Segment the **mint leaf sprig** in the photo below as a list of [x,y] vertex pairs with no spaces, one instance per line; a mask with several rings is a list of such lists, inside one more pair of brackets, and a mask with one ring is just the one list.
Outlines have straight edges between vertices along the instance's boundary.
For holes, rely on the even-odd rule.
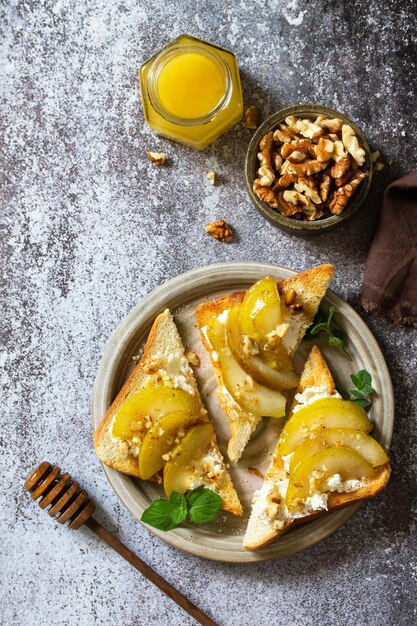
[[372,375],[366,370],[360,370],[356,374],[352,374],[350,377],[356,388],[349,390],[349,399],[357,404],[364,409],[369,408],[372,404],[372,400],[368,396],[376,392],[375,391],[372,386]]
[[208,488],[201,486],[187,493],[186,496],[175,491],[171,493],[169,500],[161,499],[155,500],[151,504],[142,514],[141,521],[160,530],[167,531],[171,530],[177,527],[188,518],[191,522],[199,524],[205,523],[212,520],[217,516],[221,509],[223,502],[222,498],[216,493]]
[[323,333],[328,336],[328,345],[337,349],[347,359],[351,361],[352,357],[344,348],[346,340],[346,334],[341,330],[333,327],[333,317],[336,310],[334,306],[331,306],[327,317],[320,309],[307,333],[307,338],[312,338]]

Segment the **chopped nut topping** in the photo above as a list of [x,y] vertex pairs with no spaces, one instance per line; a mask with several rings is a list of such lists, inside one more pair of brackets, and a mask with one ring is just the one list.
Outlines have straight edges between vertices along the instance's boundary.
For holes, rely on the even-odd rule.
[[232,230],[225,220],[219,220],[215,222],[208,224],[205,228],[206,232],[210,235],[215,239],[222,242],[229,242],[233,236],[233,232]]
[[166,159],[166,154],[162,152],[158,153],[159,152],[154,152],[148,151],[150,152],[147,152],[148,159],[157,166],[159,167],[163,165],[165,163]]
[[260,478],[264,478],[263,474],[262,474],[258,468],[252,467],[248,467],[248,471],[253,474],[259,477]]
[[208,178],[211,185],[214,186],[216,183],[216,173],[213,171],[211,171],[207,173],[207,178]]
[[127,458],[129,455],[129,447],[126,441],[122,441],[119,445],[119,451],[120,455],[124,458]]
[[371,153],[371,159],[372,163],[376,162],[378,159],[380,155],[380,151],[378,150],[377,150]]
[[193,352],[189,351],[185,353],[185,356],[188,362],[193,365],[195,366],[199,366],[200,364],[200,360],[198,356]]
[[259,354],[259,348],[257,344],[251,337],[247,335],[243,335],[242,338],[242,348],[243,352],[249,356],[254,356]]
[[258,126],[259,114],[259,110],[256,106],[252,105],[247,107],[244,113],[243,122],[243,127],[249,129],[256,129]]
[[383,163],[379,162],[376,162],[374,166],[374,171],[380,171],[386,166]]
[[297,295],[296,291],[294,289],[290,288],[285,291],[284,296],[284,302],[286,306],[290,306],[291,305],[295,302]]

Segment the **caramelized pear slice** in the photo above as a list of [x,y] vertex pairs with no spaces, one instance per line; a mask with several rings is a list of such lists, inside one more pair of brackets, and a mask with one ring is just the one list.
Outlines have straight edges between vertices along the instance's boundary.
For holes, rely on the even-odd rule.
[[278,391],[259,384],[243,369],[233,355],[227,343],[225,325],[216,318],[212,318],[207,328],[207,334],[210,342],[219,357],[223,378],[224,384],[228,392],[243,409],[252,414],[258,416],[268,416],[278,418],[285,415],[286,398]]
[[192,426],[174,450],[171,460],[167,462],[164,468],[164,489],[167,497],[169,497],[173,491],[184,493],[188,490],[195,477],[195,467],[207,452],[213,437],[213,426],[209,423]]
[[369,433],[373,427],[364,410],[355,403],[335,398],[326,398],[318,400],[311,404],[304,407],[295,413],[287,422],[281,434],[278,446],[278,452],[282,457],[292,452],[303,443],[311,431],[317,431],[322,428],[351,428]]
[[389,458],[380,444],[370,436],[364,432],[350,428],[334,428],[329,429],[324,429],[313,439],[308,439],[299,447],[295,451],[291,459],[289,472],[293,474],[302,463],[312,456],[321,452],[326,448],[341,446],[355,450],[370,465],[375,468],[388,462]]
[[130,439],[136,432],[146,431],[144,423],[146,416],[149,416],[154,422],[164,415],[177,412],[190,413],[196,410],[196,402],[193,396],[180,389],[173,389],[163,385],[157,385],[148,387],[127,399],[116,414],[112,429],[112,436],[115,438]]
[[291,511],[304,503],[306,499],[310,494],[311,486],[311,482],[316,482],[316,487],[319,491],[324,489],[326,480],[331,476],[335,474],[339,474],[342,480],[371,480],[375,475],[376,471],[356,451],[346,447],[331,447],[318,454],[314,455],[301,464],[293,474],[290,474],[290,479],[286,495],[286,503],[289,510]]
[[240,312],[240,325],[242,330],[242,334],[247,335],[257,341],[275,329],[281,322],[281,307],[279,294],[276,281],[273,277],[267,277],[260,280],[249,288],[245,295]]
[[232,353],[244,370],[254,378],[259,383],[273,388],[282,389],[289,389],[297,386],[299,379],[292,369],[291,362],[286,352],[285,371],[280,371],[269,366],[262,357],[262,349],[260,349],[260,355],[253,355],[249,354],[250,350],[245,351],[244,342],[244,336],[241,331],[239,323],[241,307],[237,306],[230,310],[228,315],[226,327],[227,329],[227,341]]
[[163,455],[167,454],[171,449],[175,447],[175,439],[180,429],[185,429],[195,424],[199,416],[197,413],[184,413],[179,412],[169,414],[159,419],[147,433],[144,438],[140,450],[138,460],[140,477],[146,480],[158,472],[163,466],[165,462]]

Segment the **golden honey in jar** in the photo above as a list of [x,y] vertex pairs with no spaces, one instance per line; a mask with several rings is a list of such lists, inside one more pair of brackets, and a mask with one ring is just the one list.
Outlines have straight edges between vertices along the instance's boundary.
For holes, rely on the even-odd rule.
[[158,134],[201,150],[211,143],[242,119],[243,105],[239,73],[236,58],[234,54],[213,44],[183,34],[145,62],[141,67],[139,73],[142,97],[146,121],[154,131]]

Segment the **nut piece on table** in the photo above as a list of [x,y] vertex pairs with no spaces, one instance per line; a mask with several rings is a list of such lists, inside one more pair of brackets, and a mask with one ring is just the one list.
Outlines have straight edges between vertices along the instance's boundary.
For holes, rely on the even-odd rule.
[[165,163],[166,159],[166,153],[160,152],[156,152],[148,151],[147,154],[149,160],[157,166],[159,167],[163,165]]
[[259,111],[258,107],[252,105],[248,107],[244,112],[243,123],[243,127],[249,129],[255,129],[258,127],[259,115]]
[[207,178],[208,178],[211,185],[214,186],[216,183],[216,173],[213,171],[211,171],[207,173]]
[[205,229],[207,233],[215,239],[222,242],[229,242],[233,236],[233,232],[232,230],[225,220],[219,220],[217,221],[206,225]]
[[345,124],[342,127],[342,140],[344,145],[346,149],[352,156],[360,167],[365,163],[365,151],[359,146],[359,142],[353,129],[349,125]]

